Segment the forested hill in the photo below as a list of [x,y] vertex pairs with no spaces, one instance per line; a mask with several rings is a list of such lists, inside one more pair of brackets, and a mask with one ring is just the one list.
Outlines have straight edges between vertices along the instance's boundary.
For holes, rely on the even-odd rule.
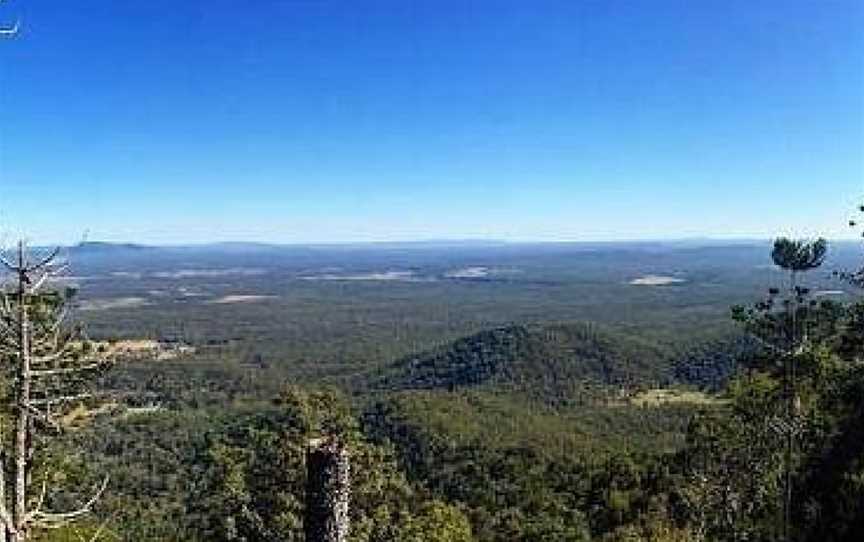
[[482,386],[512,387],[547,393],[556,396],[566,393],[576,382],[589,381],[606,384],[663,384],[670,380],[669,364],[660,347],[646,340],[603,329],[592,323],[557,323],[540,325],[511,325],[482,331],[434,349],[398,360],[372,379],[372,388],[391,390],[424,389],[453,389]]

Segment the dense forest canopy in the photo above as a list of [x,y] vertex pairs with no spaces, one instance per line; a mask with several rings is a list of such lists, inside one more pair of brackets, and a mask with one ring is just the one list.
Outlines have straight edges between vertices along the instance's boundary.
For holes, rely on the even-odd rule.
[[[656,285],[621,283],[606,277],[608,288],[628,293],[629,319],[614,321],[593,308],[607,300],[602,292],[592,299],[583,277],[568,273],[568,265],[591,267],[565,249],[549,255],[542,271],[525,265],[526,254],[504,254],[512,271],[505,277],[448,277],[442,268],[415,266],[414,274],[437,274],[437,280],[309,280],[309,262],[274,291],[272,275],[287,270],[262,264],[263,271],[240,272],[226,255],[179,272],[169,253],[160,264],[157,248],[97,246],[80,252],[82,267],[107,278],[80,280],[77,317],[98,331],[93,347],[118,356],[114,368],[99,375],[100,398],[82,401],[63,417],[63,429],[40,454],[40,463],[64,484],[46,498],[51,508],[73,508],[108,473],[110,484],[89,515],[70,526],[36,533],[39,540],[74,540],[86,534],[123,540],[303,540],[306,443],[320,434],[338,435],[350,447],[352,460],[351,540],[532,541],[671,541],[782,540],[854,540],[862,530],[861,392],[864,387],[862,305],[844,273],[856,260],[830,260],[831,269],[798,272],[794,286],[779,272],[764,273],[761,261],[720,248],[694,252],[716,258],[679,274],[687,281]],[[548,290],[579,293],[580,319],[539,318]],[[628,247],[624,253],[634,267],[679,266],[694,254],[693,248],[646,252],[640,265]],[[132,277],[107,265],[114,250],[123,269],[144,250],[152,268]],[[677,337],[666,332],[695,307],[710,323],[705,330],[683,325]],[[294,347],[278,330],[315,324],[319,331]],[[742,261],[759,268],[743,286],[728,283],[743,276]],[[104,300],[143,297],[146,304],[119,307]],[[431,297],[448,291],[468,295],[471,303]],[[494,300],[502,302],[500,320],[485,320]],[[796,367],[793,396],[785,368]],[[618,259],[614,248],[600,250],[600,258]],[[654,331],[642,315],[649,307],[657,326]],[[535,318],[517,320],[535,302]],[[392,254],[367,255],[378,266]],[[334,303],[354,317],[339,320]],[[549,298],[550,315],[565,312]],[[283,328],[272,319],[279,314],[289,317]],[[525,287],[535,290],[531,300],[520,298]],[[412,263],[428,255],[402,254]],[[800,265],[817,264],[804,253]],[[761,281],[763,295],[749,295]],[[153,291],[175,289],[174,298]]]

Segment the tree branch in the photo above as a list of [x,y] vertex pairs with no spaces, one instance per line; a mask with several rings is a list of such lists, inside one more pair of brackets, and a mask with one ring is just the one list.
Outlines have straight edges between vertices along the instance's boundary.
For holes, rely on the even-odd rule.
[[41,270],[49,265],[54,262],[60,251],[60,246],[54,248],[50,254],[35,264],[30,265],[24,267],[23,271],[26,273],[30,273]]
[[63,513],[57,513],[43,512],[37,508],[28,514],[28,522],[41,528],[49,529],[53,529],[62,527],[86,514],[90,513],[93,506],[99,499],[107,487],[110,478],[106,476],[102,483],[91,497],[83,506],[76,510]]
[[41,370],[35,370],[31,371],[31,375],[35,378],[67,374],[71,374],[91,370],[95,370],[105,366],[105,362],[96,362],[86,365],[73,367]]
[[72,402],[98,397],[98,395],[90,393],[82,393],[82,394],[42,399],[35,399],[30,401],[30,405],[40,406],[51,405]]

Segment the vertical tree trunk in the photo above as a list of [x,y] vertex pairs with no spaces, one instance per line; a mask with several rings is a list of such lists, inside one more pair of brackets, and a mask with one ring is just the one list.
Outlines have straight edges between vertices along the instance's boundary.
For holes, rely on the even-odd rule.
[[[31,472],[34,450],[34,421],[40,418],[53,425],[57,425],[50,413],[50,401],[46,401],[46,410],[43,414],[32,402],[34,380],[41,375],[51,376],[65,374],[71,375],[101,368],[107,359],[83,360],[71,354],[69,348],[77,336],[62,333],[64,297],[46,297],[46,308],[50,314],[38,316],[47,318],[53,323],[53,331],[42,333],[38,325],[34,327],[30,314],[41,287],[64,267],[56,262],[59,249],[37,262],[27,263],[24,241],[18,243],[17,263],[11,263],[0,253],[0,264],[13,274],[17,283],[14,304],[4,290],[0,295],[0,322],[2,326],[2,354],[14,359],[15,374],[12,402],[14,420],[9,437],[9,449],[0,452],[0,524],[0,542],[25,542],[31,538],[33,528],[50,528],[70,522],[88,513],[107,485],[107,479],[88,502],[76,510],[59,513],[41,511],[42,498],[47,490],[44,486],[38,504],[27,498],[31,487]],[[87,394],[63,396],[62,390],[51,389],[59,402],[71,402],[87,398]],[[50,362],[71,365],[61,369],[39,368]],[[34,356],[34,344],[39,348]],[[36,505],[32,510],[27,510],[29,505]],[[8,475],[8,485],[3,482]]]
[[783,537],[785,542],[791,542],[792,516],[792,496],[793,492],[792,465],[794,450],[794,441],[795,437],[793,431],[796,415],[795,407],[797,390],[795,362],[802,342],[802,337],[798,329],[798,294],[796,273],[793,269],[790,274],[791,316],[791,337],[784,384],[786,397],[786,445],[784,466],[783,505]]
[[[5,450],[0,450],[0,505],[2,505],[5,511],[6,503],[6,480],[5,476],[6,458]],[[0,542],[7,542],[7,527],[5,521],[0,521]],[[2,446],[3,440],[3,432],[0,430],[0,446]]]
[[23,243],[19,243],[18,254],[19,265],[18,282],[18,307],[19,343],[17,395],[17,415],[15,435],[15,489],[14,516],[15,531],[12,536],[12,542],[23,542],[26,538],[26,493],[28,462],[28,452],[30,393],[31,376],[30,371],[30,337],[26,278]]
[[341,443],[334,439],[316,439],[309,442],[307,453],[307,489],[305,523],[306,542],[347,542],[349,526],[350,466],[348,453]]

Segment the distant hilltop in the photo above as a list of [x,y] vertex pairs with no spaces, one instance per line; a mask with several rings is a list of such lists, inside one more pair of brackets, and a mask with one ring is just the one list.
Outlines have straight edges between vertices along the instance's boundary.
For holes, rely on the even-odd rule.
[[93,241],[87,241],[70,247],[71,251],[79,253],[96,253],[121,250],[126,251],[134,250],[135,251],[149,250],[155,248],[145,245],[130,243],[117,243]]

